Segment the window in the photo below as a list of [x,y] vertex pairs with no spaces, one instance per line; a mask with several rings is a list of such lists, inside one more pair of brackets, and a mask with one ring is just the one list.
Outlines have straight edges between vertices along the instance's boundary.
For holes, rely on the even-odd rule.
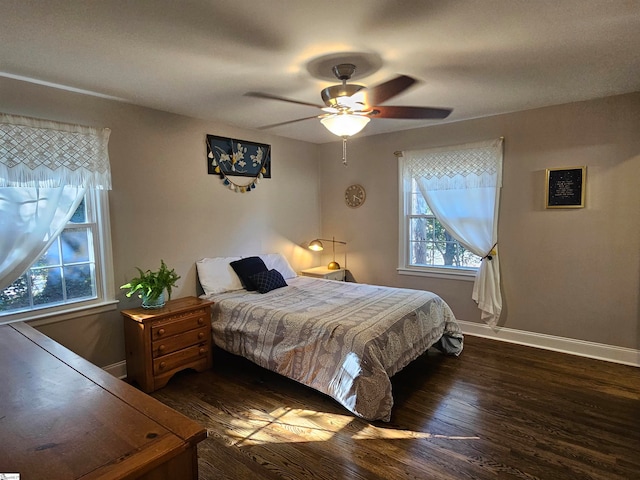
[[476,269],[480,266],[481,258],[469,251],[447,232],[443,226],[436,218],[419,189],[415,179],[407,179],[410,183],[409,199],[407,203],[406,224],[408,230],[406,234],[407,242],[407,257],[406,262],[409,267],[436,267],[470,269]]
[[[0,241],[0,323],[22,320],[44,319],[55,316],[54,321],[113,309],[115,304],[112,272],[107,190],[112,189],[108,151],[109,129],[63,123],[0,113]],[[38,320],[39,325],[50,320]]]
[[501,168],[502,139],[482,142],[403,152],[399,160],[400,200],[400,238],[399,273],[445,272],[452,275],[475,276],[483,265],[483,255],[489,256],[497,242],[497,205]]
[[0,292],[0,323],[45,315],[49,313],[57,313],[78,307],[87,307],[106,302],[113,298],[111,283],[110,241],[106,191],[89,189],[72,216],[58,236],[49,247],[27,271],[9,286]]
[[399,163],[400,219],[399,264],[398,273],[427,275],[431,272],[454,278],[474,277],[472,299],[477,302],[482,318],[490,325],[496,325],[500,315],[502,303],[500,288],[498,237],[499,202],[502,177],[503,137],[492,140],[465,144],[401,152]]
[[409,175],[402,179],[402,209],[400,223],[400,267],[401,273],[435,273],[439,272],[465,276],[473,277],[481,262],[481,258],[469,251],[448,232],[433,214],[419,188],[416,180]]

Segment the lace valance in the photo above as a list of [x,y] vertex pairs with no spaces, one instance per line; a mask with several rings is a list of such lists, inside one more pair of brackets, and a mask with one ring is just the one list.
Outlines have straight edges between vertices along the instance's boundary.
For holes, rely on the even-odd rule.
[[502,158],[502,150],[503,138],[494,140],[453,146],[403,152],[404,167],[411,178],[421,179],[429,189],[440,190],[491,187],[501,186]]
[[0,187],[29,187],[50,188],[67,185],[103,189],[111,189],[111,179],[108,152],[108,143],[110,132],[108,128],[98,128],[67,124],[0,113]]

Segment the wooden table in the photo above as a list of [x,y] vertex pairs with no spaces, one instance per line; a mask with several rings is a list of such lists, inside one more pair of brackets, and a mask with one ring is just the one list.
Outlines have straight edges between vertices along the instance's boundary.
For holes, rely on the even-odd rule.
[[0,473],[20,473],[23,480],[51,478],[57,480],[72,479],[198,479],[197,443],[207,438],[206,430],[191,420],[90,363],[24,323],[0,325],[0,439]]

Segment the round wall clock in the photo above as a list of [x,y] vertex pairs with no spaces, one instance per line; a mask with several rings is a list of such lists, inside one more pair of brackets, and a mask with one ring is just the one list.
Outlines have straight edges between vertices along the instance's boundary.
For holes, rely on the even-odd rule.
[[361,206],[365,201],[366,197],[366,193],[364,188],[361,185],[356,184],[348,186],[345,192],[345,201],[348,206],[352,208],[356,208]]

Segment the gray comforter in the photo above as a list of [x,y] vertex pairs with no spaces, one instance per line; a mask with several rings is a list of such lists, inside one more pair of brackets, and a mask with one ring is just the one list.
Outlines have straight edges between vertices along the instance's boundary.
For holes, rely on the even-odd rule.
[[324,280],[305,277],[287,279],[289,286],[263,294],[243,290],[210,296],[215,302],[212,321],[214,342],[224,350],[244,357],[265,368],[286,376],[332,397],[354,414],[368,420],[389,421],[393,404],[390,378],[433,345],[454,356],[462,352],[463,336],[451,310],[441,298],[430,292]]

